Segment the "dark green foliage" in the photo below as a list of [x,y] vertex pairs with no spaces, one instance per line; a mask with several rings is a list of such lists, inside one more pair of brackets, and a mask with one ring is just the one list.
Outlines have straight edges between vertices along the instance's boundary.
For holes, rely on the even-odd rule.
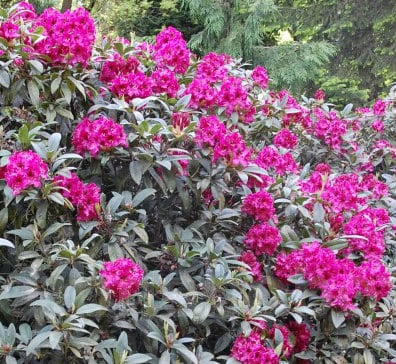
[[360,105],[368,99],[373,99],[388,92],[390,84],[396,80],[396,65],[395,61],[396,51],[396,5],[395,1],[382,0],[378,1],[362,0],[331,1],[327,0],[306,1],[296,0],[294,1],[276,1],[279,5],[286,9],[285,13],[288,17],[291,31],[295,37],[305,40],[327,41],[336,46],[338,51],[321,79],[324,88],[331,85],[329,89],[330,93],[339,95],[348,90],[345,99],[351,100],[351,95]]

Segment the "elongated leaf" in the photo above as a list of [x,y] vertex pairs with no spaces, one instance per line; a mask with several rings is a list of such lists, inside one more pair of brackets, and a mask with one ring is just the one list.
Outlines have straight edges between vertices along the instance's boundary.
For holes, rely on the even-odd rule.
[[15,248],[14,244],[10,241],[6,239],[0,238],[0,246],[7,246],[5,247]]
[[36,290],[36,288],[31,286],[13,286],[15,287],[11,287],[9,290],[3,291],[0,295],[0,300],[7,299],[17,298],[26,296],[32,293]]
[[156,192],[156,190],[152,188],[147,188],[137,193],[132,200],[132,203],[133,207],[136,207],[140,205],[144,200],[150,196],[154,195]]
[[80,307],[76,312],[77,315],[88,314],[99,311],[108,311],[108,309],[102,305],[96,304],[90,303],[92,304],[87,304]]

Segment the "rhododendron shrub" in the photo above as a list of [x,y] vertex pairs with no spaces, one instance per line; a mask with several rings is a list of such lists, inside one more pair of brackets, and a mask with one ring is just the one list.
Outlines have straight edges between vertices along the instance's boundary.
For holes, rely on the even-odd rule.
[[395,302],[394,279],[396,216],[395,192],[396,122],[394,99],[376,99],[368,107],[355,109],[350,104],[340,111],[327,104],[324,90],[318,90],[313,97],[292,96],[287,90],[274,91],[264,65],[251,69],[225,54],[208,53],[200,59],[189,50],[180,32],[168,26],[155,37],[152,44],[104,37],[95,41],[95,24],[87,12],[79,8],[62,14],[51,8],[38,16],[30,4],[23,2],[0,14],[0,357],[6,363],[199,363],[251,364],[256,363],[396,363]]

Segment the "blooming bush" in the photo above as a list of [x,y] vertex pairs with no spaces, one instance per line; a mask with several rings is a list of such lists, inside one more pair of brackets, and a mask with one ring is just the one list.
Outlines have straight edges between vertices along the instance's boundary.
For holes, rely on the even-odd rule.
[[94,45],[95,29],[88,13],[81,9],[62,14],[52,8],[37,16],[30,4],[20,3],[0,15],[0,230],[0,354],[6,363],[202,363],[327,363],[396,363],[394,264],[395,259],[396,203],[395,157],[396,153],[394,100],[376,100],[372,106],[354,110],[351,104],[339,112],[327,103],[323,90],[299,102],[286,91],[273,92],[264,66],[249,70],[228,55],[211,53],[199,59],[188,50],[179,31],[167,27],[156,38],[154,44],[132,43],[124,39],[98,39]]

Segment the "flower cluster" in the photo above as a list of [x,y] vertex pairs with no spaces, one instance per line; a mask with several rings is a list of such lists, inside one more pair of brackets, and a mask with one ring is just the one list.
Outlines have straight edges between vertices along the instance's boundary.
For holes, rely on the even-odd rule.
[[253,280],[257,282],[261,281],[263,277],[262,272],[263,268],[262,264],[258,261],[256,256],[250,251],[244,251],[246,252],[242,252],[239,258],[240,261],[248,265],[249,267],[250,273],[252,274]]
[[273,141],[275,146],[279,148],[283,147],[284,148],[289,149],[293,149],[297,146],[298,142],[298,139],[296,135],[292,133],[289,129],[283,128],[276,134]]
[[86,66],[91,56],[96,33],[94,22],[87,11],[82,8],[78,8],[72,11],[68,10],[62,13],[53,8],[48,8],[39,16],[35,22],[35,26],[42,26],[45,30],[45,38],[34,44],[36,52],[49,56],[53,65],[74,65],[79,64]]
[[336,112],[332,111],[326,113],[321,109],[315,107],[314,113],[316,120],[314,128],[314,135],[319,139],[323,140],[327,145],[336,150],[340,150],[343,143],[343,137],[347,131],[347,123],[343,120],[338,117]]
[[252,331],[249,336],[240,335],[234,342],[231,351],[231,356],[239,361],[243,364],[279,364],[279,357],[272,348],[263,345],[261,338],[261,334],[256,331]]
[[120,258],[113,261],[103,263],[103,269],[98,272],[104,278],[104,287],[109,290],[116,301],[125,300],[131,295],[137,292],[141,283],[144,273],[143,269],[137,264],[130,259],[126,258]]
[[214,105],[224,108],[226,116],[230,117],[234,114],[238,116],[238,120],[244,123],[251,123],[254,119],[256,109],[248,96],[248,89],[243,83],[242,77],[236,77],[228,74],[227,66],[230,60],[228,55],[209,53],[202,60],[192,81],[188,86],[185,93],[191,95],[189,106],[193,108],[205,108],[210,110]]
[[[322,296],[330,306],[335,307],[344,311],[356,308],[353,301],[359,291],[361,295],[374,298],[378,300],[386,296],[391,289],[390,274],[380,260],[372,260],[364,261],[360,266],[356,266],[352,261],[346,258],[341,259],[337,258],[334,252],[328,248],[323,248],[317,241],[310,244],[303,244],[302,248],[294,251],[288,254],[282,252],[278,255],[275,270],[276,275],[285,282],[292,275],[301,274],[307,280],[311,288],[320,289]],[[370,283],[367,283],[367,276],[371,278]]]
[[294,159],[293,155],[289,152],[282,154],[278,151],[276,147],[270,146],[263,148],[258,154],[254,161],[259,167],[266,169],[273,169],[277,175],[283,175],[288,172],[290,173],[294,173],[298,171],[298,165]]
[[188,69],[190,62],[190,52],[182,35],[179,31],[172,27],[167,27],[156,36],[155,43],[153,47],[154,52],[153,57],[159,69],[160,68],[168,68],[177,73],[184,74]]
[[264,67],[260,66],[256,66],[258,67],[255,67],[252,73],[252,78],[256,84],[258,84],[261,88],[265,89],[267,87],[269,79],[267,72],[267,71]]
[[14,152],[9,158],[5,171],[4,176],[7,186],[11,188],[14,195],[19,195],[22,191],[31,187],[40,188],[42,184],[42,180],[48,179],[48,165],[34,152],[29,150],[27,151]]
[[282,240],[282,238],[277,228],[266,223],[262,223],[260,224],[251,226],[245,237],[244,242],[248,248],[252,250],[258,256],[265,254],[271,256],[273,255],[278,245]]
[[267,222],[274,216],[275,212],[274,203],[271,195],[267,192],[262,190],[258,192],[247,195],[242,204],[241,211],[261,222]]
[[96,120],[91,120],[85,116],[75,129],[73,133],[72,142],[76,152],[83,155],[86,151],[94,157],[98,156],[99,152],[104,151],[108,151],[120,146],[124,147],[128,147],[127,138],[124,130],[122,126],[111,119],[104,116],[99,116]]
[[61,176],[54,176],[54,182],[61,188],[60,193],[66,198],[77,208],[77,220],[82,222],[86,221],[97,220],[99,219],[100,205],[100,189],[96,184],[92,183],[85,184],[80,180],[78,176],[73,173],[71,173],[69,177]]

